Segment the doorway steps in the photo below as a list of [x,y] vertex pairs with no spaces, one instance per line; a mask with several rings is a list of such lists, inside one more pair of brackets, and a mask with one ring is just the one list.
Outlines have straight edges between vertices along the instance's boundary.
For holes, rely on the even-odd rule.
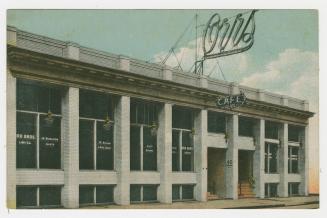
[[208,201],[213,200],[218,200],[219,199],[218,195],[210,193],[211,192],[207,192],[207,199]]
[[255,193],[254,193],[252,188],[250,184],[251,183],[239,183],[238,186],[238,194],[239,198],[255,198]]

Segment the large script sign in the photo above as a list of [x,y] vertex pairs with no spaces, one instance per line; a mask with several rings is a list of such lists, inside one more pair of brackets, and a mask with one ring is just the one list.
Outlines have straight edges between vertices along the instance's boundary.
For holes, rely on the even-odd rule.
[[241,106],[242,105],[246,103],[246,97],[244,93],[242,92],[238,95],[231,95],[224,97],[218,97],[216,103],[218,107],[226,109],[226,108],[230,109]]
[[[203,45],[204,59],[210,59],[240,53],[245,51],[251,48],[254,42],[255,23],[254,18],[255,12],[258,10],[252,10],[246,21],[241,13],[235,16],[234,20],[226,18],[222,19],[218,13],[214,14],[209,20],[204,30],[203,41]],[[231,25],[230,21],[233,22]]]

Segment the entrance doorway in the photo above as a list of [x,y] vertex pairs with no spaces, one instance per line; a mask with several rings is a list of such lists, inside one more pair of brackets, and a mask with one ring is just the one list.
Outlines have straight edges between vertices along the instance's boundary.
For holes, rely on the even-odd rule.
[[208,200],[212,200],[225,198],[225,166],[226,153],[226,149],[212,148],[208,148],[208,179],[207,184],[208,196]]
[[253,173],[253,151],[243,150],[239,150],[238,155],[239,159],[238,164],[238,194],[239,198],[248,198],[255,197],[253,190],[254,186]]

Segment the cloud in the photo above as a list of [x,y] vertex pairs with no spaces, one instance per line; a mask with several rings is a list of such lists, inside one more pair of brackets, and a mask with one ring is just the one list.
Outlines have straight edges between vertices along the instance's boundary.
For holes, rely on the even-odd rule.
[[269,91],[307,100],[315,107],[311,107],[311,110],[317,111],[318,103],[318,54],[310,51],[302,51],[298,49],[286,49],[278,55],[278,58],[265,64],[265,69],[261,72],[256,72],[241,79],[241,84],[244,85],[263,89]]
[[[218,61],[224,73],[228,73],[228,80],[231,81],[238,77],[237,73],[238,74],[242,73],[248,70],[248,68],[251,63],[251,58],[248,54],[244,53],[240,53],[232,56],[228,56],[228,58],[220,57]],[[173,53],[167,60],[165,64],[169,66],[178,68],[179,66],[176,57],[179,61],[182,68],[184,72],[189,72],[192,67],[194,67],[195,58],[195,54],[196,40],[191,40],[181,47],[175,49],[176,58]],[[223,79],[222,75],[217,63],[217,59],[209,59],[204,62],[204,74],[217,79]],[[203,56],[202,43],[202,37],[198,37],[197,41],[198,61]],[[166,56],[168,52],[160,52],[154,56],[154,62],[162,62]]]

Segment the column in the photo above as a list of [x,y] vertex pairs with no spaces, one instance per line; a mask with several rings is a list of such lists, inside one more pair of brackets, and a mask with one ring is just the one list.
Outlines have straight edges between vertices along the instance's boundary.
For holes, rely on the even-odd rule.
[[207,110],[200,110],[195,117],[194,125],[195,129],[194,150],[194,158],[195,162],[194,167],[196,173],[196,177],[197,183],[195,189],[195,199],[199,201],[207,201],[207,145],[206,141],[207,137]]
[[6,114],[7,123],[6,121],[7,129],[7,142],[6,146],[7,170],[7,185],[6,189],[7,193],[7,208],[16,208],[16,79],[8,69],[7,71],[7,80],[6,95],[7,93],[6,99],[7,103]]
[[305,195],[306,197],[309,193],[308,194],[309,176],[309,163],[308,159],[309,155],[309,138],[308,140],[309,129],[308,125],[304,127],[300,133],[300,140],[299,159],[299,172],[301,176],[301,180],[299,190],[300,195]]
[[67,208],[79,208],[79,183],[78,179],[79,173],[79,89],[77,88],[69,87],[65,93],[63,97],[62,104],[62,122],[63,152],[64,183],[62,194],[62,198],[63,206]]
[[226,197],[228,198],[237,199],[238,197],[238,149],[237,145],[238,133],[238,115],[234,114],[228,117],[227,118],[227,131],[228,141],[227,143],[228,147],[226,153],[226,163],[225,167],[226,179]]
[[255,189],[256,198],[257,197],[262,198],[266,197],[264,195],[264,179],[263,181],[264,173],[264,164],[265,158],[264,154],[265,146],[265,120],[261,119],[259,121],[258,119],[254,128],[255,149],[254,156],[254,166],[253,164],[254,169]]
[[116,106],[115,113],[115,158],[114,162],[117,173],[117,185],[114,192],[114,198],[116,203],[120,205],[129,205],[130,201],[130,186],[129,182],[130,164],[130,97],[126,96],[122,96],[118,101],[117,108]]
[[158,192],[158,198],[161,203],[172,203],[172,183],[171,179],[172,173],[172,104],[164,104],[161,109],[159,113],[159,120],[157,136],[158,154],[157,153],[158,161],[158,168],[160,172],[160,184]]
[[278,171],[280,175],[280,182],[278,190],[279,194],[278,193],[279,197],[288,197],[288,183],[287,179],[288,175],[288,125],[287,123],[283,123],[279,129],[280,144],[279,147],[279,161]]

